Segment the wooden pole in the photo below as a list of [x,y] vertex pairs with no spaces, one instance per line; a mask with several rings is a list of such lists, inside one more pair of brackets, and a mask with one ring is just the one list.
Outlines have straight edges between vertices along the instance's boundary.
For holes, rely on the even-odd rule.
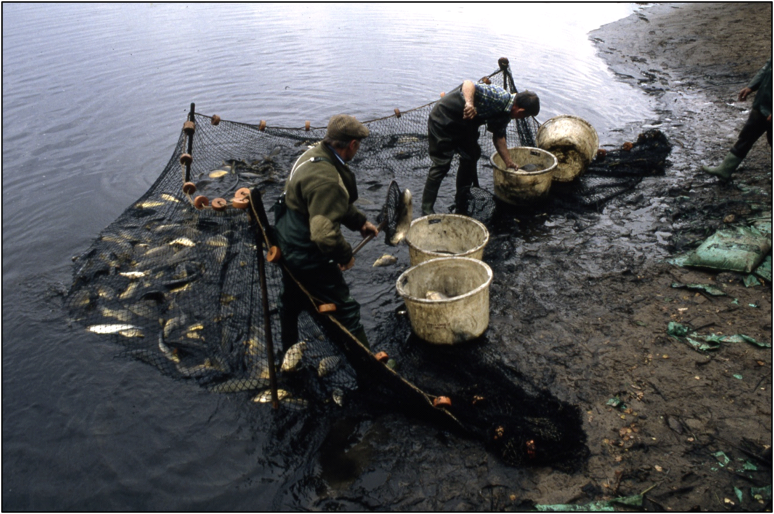
[[[254,189],[251,195],[250,200],[252,207],[247,209],[256,242],[258,257],[259,277],[261,292],[261,297],[264,320],[264,332],[266,340],[266,345],[270,386],[272,398],[272,406],[275,410],[279,408],[274,357],[273,342],[269,309],[268,295],[265,265],[265,260],[263,252],[263,239],[260,228],[259,221],[254,213],[253,206],[256,210],[263,211],[262,199],[259,192]],[[263,216],[265,218],[265,210]]]
[[[193,133],[188,135],[187,142],[187,153],[192,156]],[[190,110],[188,117],[188,121],[194,122],[195,114],[195,103],[191,103]],[[190,176],[191,164],[187,162],[186,166],[185,177],[185,182],[190,182]]]

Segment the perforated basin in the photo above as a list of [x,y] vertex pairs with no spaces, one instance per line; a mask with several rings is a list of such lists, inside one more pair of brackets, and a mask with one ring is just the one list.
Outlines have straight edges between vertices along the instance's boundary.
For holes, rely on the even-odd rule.
[[[405,302],[413,332],[422,339],[428,342],[438,344],[457,344],[480,337],[489,325],[489,288],[493,276],[491,268],[483,261],[466,257],[444,257],[425,261],[406,270],[397,280],[397,290]],[[427,299],[428,292],[445,296],[445,299]]]
[[412,266],[431,259],[454,256],[481,259],[483,255],[484,249],[489,240],[489,233],[485,226],[480,222],[470,217],[453,214],[433,214],[416,219],[412,222],[406,236],[406,241],[409,247],[410,262]]
[[557,164],[557,159],[549,152],[538,148],[528,147],[517,147],[508,149],[512,161],[519,166],[519,170],[506,169],[503,161],[499,154],[495,152],[489,159],[494,168],[494,188],[495,196],[504,201],[513,205],[528,205],[545,199],[548,195],[553,177]]
[[582,175],[595,157],[599,146],[599,141],[597,133],[593,126],[585,120],[576,116],[566,115],[561,115],[548,120],[539,127],[536,137],[536,143],[538,147],[552,153],[557,158],[557,166],[553,174],[553,180],[560,182],[569,182]]

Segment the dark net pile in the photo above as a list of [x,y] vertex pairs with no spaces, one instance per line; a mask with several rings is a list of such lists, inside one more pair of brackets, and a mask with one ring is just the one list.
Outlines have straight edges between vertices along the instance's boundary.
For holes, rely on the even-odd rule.
[[[399,364],[394,370],[379,361],[331,317],[311,309],[299,320],[299,334],[306,347],[291,371],[279,371],[284,359],[279,340],[278,298],[281,285],[281,264],[265,263],[266,291],[261,288],[260,272],[272,235],[266,224],[274,221],[270,208],[281,193],[288,170],[308,145],[322,139],[325,128],[286,128],[221,121],[196,113],[188,178],[179,157],[188,152],[189,137],[182,131],[172,158],[150,189],[97,236],[90,248],[75,260],[72,285],[64,303],[71,317],[91,332],[110,337],[122,346],[121,354],[152,365],[170,377],[195,381],[214,393],[242,393],[258,403],[269,403],[270,369],[266,335],[271,334],[281,412],[295,412],[332,407],[359,413],[381,409],[399,410],[482,439],[505,462],[517,465],[568,462],[582,458],[586,451],[579,410],[536,388],[478,342],[444,350],[412,341],[408,320],[400,317],[388,331],[390,356]],[[378,183],[359,183],[372,198],[383,197],[389,180],[422,180],[430,166],[425,128],[432,104],[367,122],[371,134],[351,164],[359,176],[378,177]],[[638,178],[659,171],[650,164],[641,167],[636,150],[595,163],[588,176]],[[533,118],[509,126],[508,145],[533,146],[537,124]],[[598,204],[597,191],[590,177],[577,196]],[[253,191],[253,203],[247,209],[233,207],[243,187]],[[483,167],[494,150],[490,137],[481,136]],[[479,206],[495,202],[480,188],[470,201]],[[434,407],[432,400],[441,395],[451,398],[451,408]],[[488,77],[495,85],[509,75],[507,67]],[[202,195],[211,203],[195,209],[192,201]],[[197,186],[190,196],[182,190],[186,179]],[[221,211],[213,209],[217,197],[229,204]],[[655,135],[645,137],[662,144],[666,142]],[[263,309],[262,292],[266,293],[268,309]]]

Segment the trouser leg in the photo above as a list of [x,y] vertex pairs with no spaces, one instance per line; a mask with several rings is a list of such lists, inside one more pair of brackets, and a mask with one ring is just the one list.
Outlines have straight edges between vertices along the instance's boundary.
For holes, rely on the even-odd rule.
[[468,159],[461,159],[459,165],[456,182],[456,190],[455,201],[458,212],[463,212],[469,189],[473,186],[478,187],[477,163]]
[[[334,263],[323,267],[294,273],[296,277],[313,297],[321,303],[333,303],[337,310],[330,314],[346,329],[365,346],[371,349],[360,316],[360,304],[351,296],[349,288],[345,281],[342,273]],[[305,296],[304,300],[305,304],[309,304],[309,300]]]
[[428,122],[428,136],[429,154],[432,164],[428,174],[422,196],[422,216],[435,213],[434,206],[442,181],[449,172],[454,154],[454,148],[451,137],[446,133],[440,125],[434,122],[432,116]]
[[434,158],[434,163],[429,170],[422,195],[421,206],[423,216],[435,213],[434,206],[436,200],[444,177],[447,175],[452,162],[444,162],[436,163]]
[[458,151],[460,155],[459,167],[457,172],[455,201],[458,212],[463,212],[466,201],[467,193],[472,186],[478,187],[479,185],[477,170],[478,161],[481,155],[481,149],[477,142],[478,138],[478,131],[472,131],[463,135],[457,142]]
[[282,283],[283,285],[279,300],[281,339],[283,351],[286,351],[299,340],[298,323],[298,319],[303,306],[307,305],[309,302],[308,298],[304,295],[295,282],[283,269],[282,276]]
[[765,133],[767,134],[767,140],[771,146],[771,123],[767,121],[766,117],[757,109],[752,109],[749,116],[738,137],[737,141],[729,151],[740,159],[745,158],[756,141]]

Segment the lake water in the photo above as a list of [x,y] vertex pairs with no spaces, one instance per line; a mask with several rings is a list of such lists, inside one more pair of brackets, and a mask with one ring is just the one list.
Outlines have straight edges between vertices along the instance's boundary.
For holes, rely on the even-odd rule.
[[312,508],[320,491],[308,484],[320,474],[313,454],[305,463],[266,457],[263,450],[272,443],[271,418],[235,401],[165,377],[149,366],[115,357],[117,348],[69,323],[61,308],[62,293],[70,285],[71,257],[84,251],[96,235],[148,189],[170,158],[191,102],[199,112],[237,121],[297,127],[325,125],[329,116],[344,111],[366,121],[425,104],[467,79],[477,79],[496,70],[498,57],[509,57],[517,88],[537,91],[542,101],[541,122],[557,114],[575,114],[594,124],[604,145],[608,133],[653,115],[646,95],[614,79],[588,38],[589,31],[635,12],[635,4],[136,4],[3,4],[3,237],[2,502],[3,510],[262,510]]

